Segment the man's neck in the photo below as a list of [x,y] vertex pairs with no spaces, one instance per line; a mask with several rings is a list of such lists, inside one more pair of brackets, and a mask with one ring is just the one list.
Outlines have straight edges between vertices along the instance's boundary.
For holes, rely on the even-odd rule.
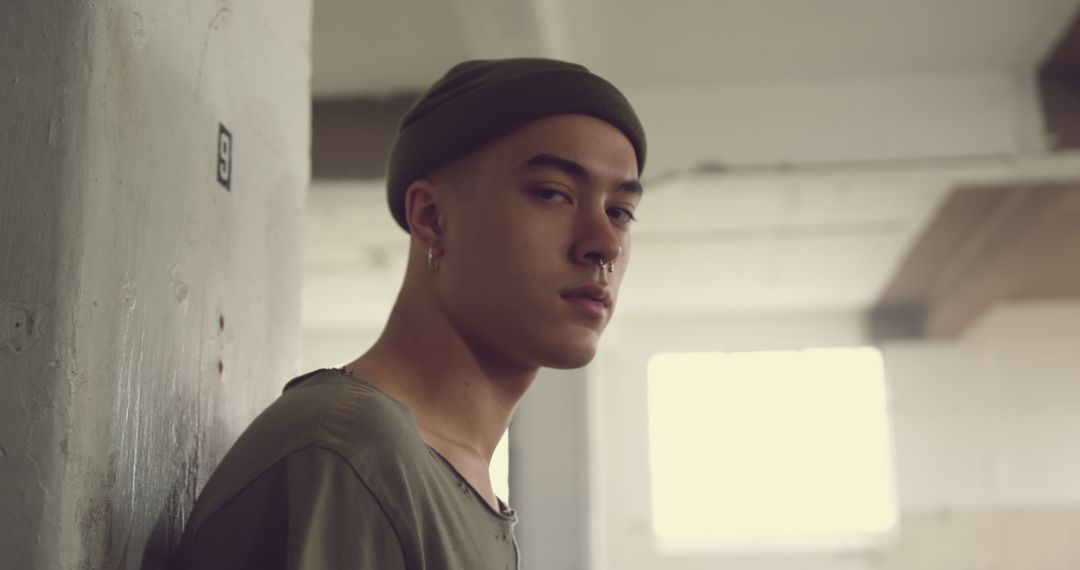
[[411,408],[426,442],[445,456],[470,457],[470,463],[480,460],[487,465],[510,421],[514,410],[535,377],[537,367],[497,365],[482,359],[443,321],[433,322],[423,314],[416,314],[400,304],[395,307],[384,333],[370,350],[346,367],[350,373],[373,383],[389,395]]

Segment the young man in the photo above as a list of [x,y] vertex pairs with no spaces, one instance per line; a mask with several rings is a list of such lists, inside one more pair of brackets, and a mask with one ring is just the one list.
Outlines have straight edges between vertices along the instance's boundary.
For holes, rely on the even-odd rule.
[[612,312],[630,254],[630,226],[641,197],[640,174],[645,158],[645,133],[628,102],[612,85],[577,65],[539,58],[466,62],[455,67],[419,98],[402,122],[387,168],[390,212],[412,238],[405,281],[382,336],[367,352],[341,369],[320,370],[292,380],[278,400],[259,416],[234,445],[205,487],[190,518],[178,555],[183,568],[335,568],[504,570],[517,567],[518,555],[513,535],[516,514],[493,494],[488,463],[518,404],[540,367],[573,368],[588,364]]

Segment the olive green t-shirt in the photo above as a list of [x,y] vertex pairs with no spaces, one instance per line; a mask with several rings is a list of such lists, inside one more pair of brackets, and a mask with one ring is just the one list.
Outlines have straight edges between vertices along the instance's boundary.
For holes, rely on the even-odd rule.
[[518,568],[518,554],[513,532],[517,514],[500,501],[501,513],[493,509],[443,457],[424,443],[411,410],[372,385],[335,369],[324,369],[296,378],[287,385],[283,394],[253,422],[228,452],[200,494],[188,522],[177,556],[178,567],[185,569],[406,569],[505,570]]

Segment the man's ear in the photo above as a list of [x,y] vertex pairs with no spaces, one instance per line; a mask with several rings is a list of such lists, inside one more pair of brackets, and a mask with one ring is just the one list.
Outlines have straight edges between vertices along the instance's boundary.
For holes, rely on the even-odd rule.
[[420,179],[413,182],[407,189],[405,195],[405,216],[410,228],[410,233],[431,247],[441,241],[444,229],[445,203],[444,189],[437,185],[427,180]]

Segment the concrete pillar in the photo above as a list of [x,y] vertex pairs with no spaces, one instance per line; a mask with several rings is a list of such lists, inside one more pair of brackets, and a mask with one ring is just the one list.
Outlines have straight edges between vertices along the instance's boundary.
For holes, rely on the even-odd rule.
[[9,568],[155,568],[178,535],[196,494],[231,441],[298,370],[300,226],[309,169],[309,50],[310,0],[236,3],[226,0],[76,2],[72,0],[10,0],[0,5],[0,490],[0,553]]
[[591,567],[591,514],[589,428],[589,368],[573,370],[542,369],[515,413],[510,429],[510,501],[521,517],[516,534],[522,557],[522,568],[542,568],[552,570],[575,570]]

